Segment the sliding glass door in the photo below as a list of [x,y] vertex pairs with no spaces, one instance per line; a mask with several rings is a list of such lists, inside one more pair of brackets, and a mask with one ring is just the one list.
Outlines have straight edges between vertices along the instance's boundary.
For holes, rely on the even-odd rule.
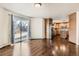
[[[14,50],[13,55],[20,55],[20,56],[25,54],[26,55],[24,52],[25,46],[26,45],[27,45],[28,40],[29,42],[29,20],[25,18],[17,16],[13,16],[13,14],[11,18],[12,22],[12,41],[11,39],[13,46],[14,44]],[[25,49],[25,51],[26,51],[26,50]]]

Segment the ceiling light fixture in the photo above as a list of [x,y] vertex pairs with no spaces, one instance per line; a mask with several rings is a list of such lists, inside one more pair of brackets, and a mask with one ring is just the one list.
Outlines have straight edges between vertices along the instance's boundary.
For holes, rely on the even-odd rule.
[[42,4],[40,3],[35,3],[34,6],[38,8],[41,7]]

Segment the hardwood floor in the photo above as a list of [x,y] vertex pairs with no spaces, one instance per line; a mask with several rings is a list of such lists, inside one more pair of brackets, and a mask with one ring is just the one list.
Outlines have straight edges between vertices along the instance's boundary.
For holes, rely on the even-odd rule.
[[79,55],[79,51],[77,50],[79,50],[79,46],[77,46],[74,44],[69,42],[68,39],[63,39],[58,36],[59,37],[55,37],[53,41],[52,39],[53,43],[52,41],[52,53],[53,55],[62,56],[75,56]]
[[0,56],[12,56],[13,54],[13,46],[9,46],[11,45],[7,46],[2,48],[0,48]]
[[[48,55],[47,47],[46,44],[45,40],[31,40],[30,47],[32,55]],[[37,43],[34,43],[35,42]],[[39,52],[39,53],[38,54],[38,52]]]
[[[28,43],[29,48],[30,52],[29,51],[31,57],[32,56],[79,56],[79,53],[78,49],[79,51],[79,46],[75,46],[77,45],[70,43],[67,39],[63,39],[59,37],[61,36],[58,36],[56,37],[52,40],[47,40],[49,39],[45,40],[47,39],[41,40],[42,39],[37,40],[39,39],[35,40],[30,40]],[[0,49],[0,56],[13,56],[14,46],[7,46],[5,47]],[[49,42],[50,42],[50,43],[49,44]],[[26,51],[27,51],[27,50],[26,49]],[[17,53],[17,52],[16,51],[16,53]]]

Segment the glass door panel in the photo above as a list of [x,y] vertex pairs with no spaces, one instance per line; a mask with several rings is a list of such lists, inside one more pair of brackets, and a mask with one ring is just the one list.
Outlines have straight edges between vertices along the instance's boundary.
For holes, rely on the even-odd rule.
[[29,40],[29,21],[27,20],[23,20],[21,21],[22,25],[21,29],[22,35],[21,34],[22,38],[21,47],[21,53],[22,51],[21,55],[23,56],[30,55],[29,42],[28,38]]
[[[29,32],[29,20],[27,20],[27,19],[16,16],[13,16],[13,40],[12,40],[14,44],[14,53],[13,54],[18,56],[21,55],[19,56],[29,55],[29,50],[28,52],[29,48],[28,46]],[[27,51],[26,52],[26,50],[27,50]]]
[[16,56],[20,56],[21,54],[21,48],[20,50],[21,46],[21,42],[20,44],[21,38],[21,32],[20,28],[21,24],[20,18],[19,18],[16,16],[12,16],[12,18],[13,24],[12,22],[13,26],[13,41],[12,39],[14,47],[13,51],[13,55]]

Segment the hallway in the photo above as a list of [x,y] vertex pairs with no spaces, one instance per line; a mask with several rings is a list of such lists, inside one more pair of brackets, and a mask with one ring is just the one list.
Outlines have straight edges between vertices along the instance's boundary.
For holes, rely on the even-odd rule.
[[[41,40],[43,39],[37,39],[39,40],[34,39],[29,41],[26,43],[25,42],[25,46],[23,42],[21,46],[22,47],[21,49],[18,45],[18,42],[16,45],[12,46],[8,46],[0,49],[0,56],[13,56],[14,54],[14,50],[16,53],[15,55],[19,55],[17,56],[21,55],[22,56],[26,55],[29,56],[27,55],[34,56],[75,56],[79,55],[79,51],[77,50],[79,50],[79,46],[77,46],[73,43],[69,42],[67,39],[63,39],[59,37],[61,36],[56,36],[52,41],[51,39],[49,44],[48,40],[49,42],[48,38],[47,40],[45,39]],[[20,53],[21,51],[21,54],[18,54],[18,51]],[[18,48],[20,51],[20,52],[17,50]],[[28,48],[29,46],[29,50]],[[18,47],[15,47],[16,46]]]

